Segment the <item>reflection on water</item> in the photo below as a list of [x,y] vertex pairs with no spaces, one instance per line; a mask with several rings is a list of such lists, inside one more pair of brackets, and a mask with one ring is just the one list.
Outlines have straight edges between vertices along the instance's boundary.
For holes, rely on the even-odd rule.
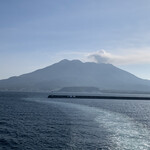
[[43,95],[30,93],[0,93],[0,115],[0,149],[14,149],[18,150],[35,149],[39,150],[58,149],[86,149],[121,150],[125,149],[136,150],[134,149],[143,150],[150,150],[150,129],[150,108],[150,101],[136,101],[106,100],[102,100],[60,99],[51,99],[43,98],[47,95]]

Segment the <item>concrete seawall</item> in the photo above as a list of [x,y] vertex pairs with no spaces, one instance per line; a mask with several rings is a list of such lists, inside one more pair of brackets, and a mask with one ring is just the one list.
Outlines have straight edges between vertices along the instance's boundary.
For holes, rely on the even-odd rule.
[[117,99],[132,100],[150,100],[150,97],[135,96],[95,96],[91,95],[93,96],[87,95],[89,96],[83,95],[49,95],[48,98],[72,98],[77,99],[75,98],[82,99]]

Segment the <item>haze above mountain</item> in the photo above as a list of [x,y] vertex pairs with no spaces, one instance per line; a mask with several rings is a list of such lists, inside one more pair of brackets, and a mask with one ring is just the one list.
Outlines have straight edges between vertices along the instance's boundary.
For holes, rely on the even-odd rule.
[[78,60],[73,60],[71,61],[67,60],[63,60],[59,62],[45,68],[37,70],[33,72],[26,74],[20,75],[22,76],[13,77],[4,80],[0,80],[0,91],[4,90],[23,91],[49,91],[62,88],[65,87],[97,87],[102,90],[104,89],[107,90],[124,90],[128,91],[132,90],[137,91],[149,91],[150,89],[150,81],[141,79],[130,73],[120,69],[110,64],[102,64],[104,63],[99,64],[91,62],[88,62],[84,63]]

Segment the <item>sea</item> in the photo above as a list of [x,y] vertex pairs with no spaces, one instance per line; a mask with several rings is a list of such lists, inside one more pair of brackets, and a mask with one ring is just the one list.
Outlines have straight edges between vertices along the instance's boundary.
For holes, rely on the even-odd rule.
[[99,99],[70,99],[72,98],[64,99],[53,99],[47,98],[48,93],[33,93],[11,92],[0,92],[0,150],[150,150],[150,101],[146,100],[121,100]]

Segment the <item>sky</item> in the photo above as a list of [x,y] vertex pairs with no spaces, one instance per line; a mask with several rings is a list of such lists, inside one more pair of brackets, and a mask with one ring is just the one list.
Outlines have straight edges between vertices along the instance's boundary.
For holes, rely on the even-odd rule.
[[12,76],[16,76],[36,70],[50,65],[64,59],[79,59],[84,62],[91,61],[98,63],[110,63],[118,67],[136,75],[137,76],[144,79],[150,79],[150,4],[150,0],[74,0],[1,0],[0,3],[0,79],[5,79]]

